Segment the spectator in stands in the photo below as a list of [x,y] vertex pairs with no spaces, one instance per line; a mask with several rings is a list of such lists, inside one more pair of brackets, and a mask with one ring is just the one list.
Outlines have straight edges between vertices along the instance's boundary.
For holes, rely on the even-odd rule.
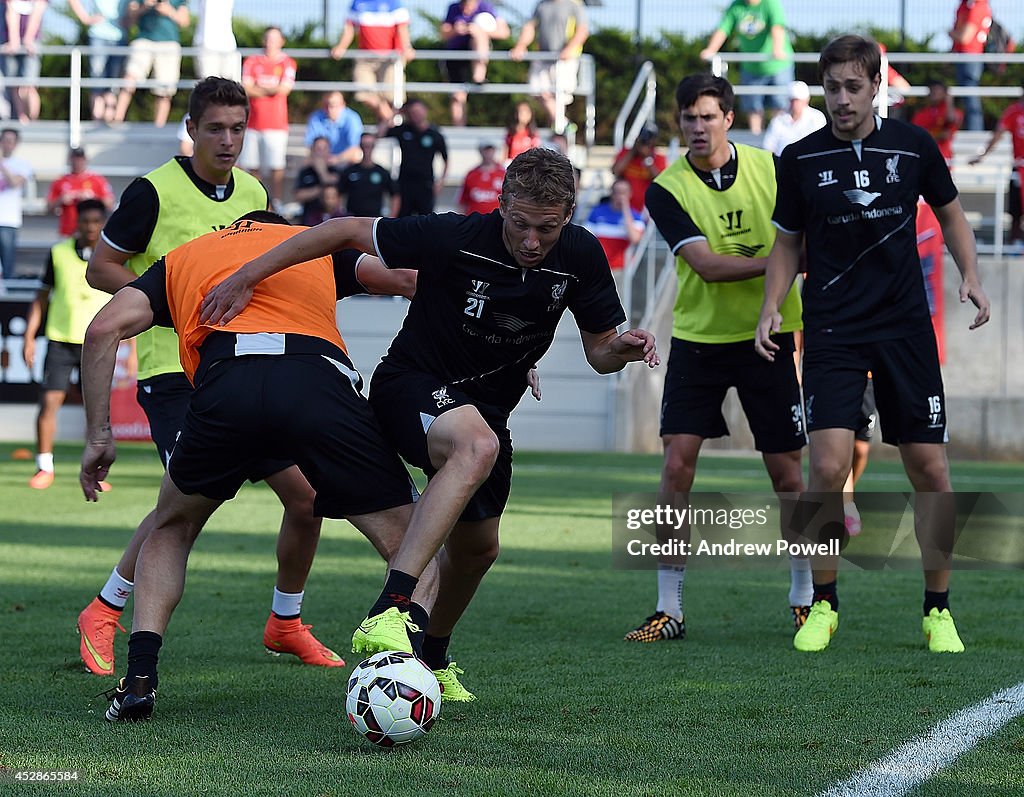
[[50,249],[42,284],[28,311],[23,348],[24,361],[30,370],[34,365],[36,336],[46,315],[45,335],[48,341],[36,425],[36,472],[28,484],[34,489],[46,489],[54,482],[54,462],[53,445],[56,432],[57,414],[66,397],[73,371],[80,368],[83,342],[88,324],[110,298],[109,294],[89,287],[85,275],[88,260],[98,241],[107,213],[105,205],[97,199],[86,199],[74,208],[75,236],[67,237]]
[[232,26],[234,0],[191,0],[196,20],[192,45],[201,49],[196,61],[196,72],[199,80],[212,75],[240,82],[242,77],[242,64]]
[[642,213],[635,209],[631,196],[633,189],[629,180],[620,176],[613,183],[610,195],[605,197],[593,208],[586,221],[585,225],[597,238],[605,252],[609,265],[614,272],[624,267],[629,249],[640,241],[646,225]]
[[755,136],[762,133],[764,121],[764,113],[766,105],[776,113],[786,107],[786,95],[778,92],[794,80],[792,49],[786,27],[786,22],[781,0],[733,0],[726,10],[717,28],[700,54],[701,59],[710,60],[731,37],[735,36],[739,52],[761,54],[770,57],[767,61],[743,62],[740,67],[741,83],[747,86],[771,87],[776,89],[776,93],[761,95],[743,95],[742,105],[747,114],[749,129]]
[[810,93],[808,85],[802,81],[794,81],[790,84],[789,99],[789,110],[775,116],[769,124],[762,143],[762,148],[780,156],[783,149],[790,144],[823,127],[828,123],[824,113],[809,105]]
[[[126,34],[121,25],[121,0],[69,0],[69,7],[84,26],[88,27],[88,43],[93,52],[90,58],[90,77],[94,79],[119,80],[122,76],[125,59],[123,55],[108,52],[108,48],[124,46],[127,42]],[[116,95],[112,87],[90,89],[92,120],[106,122],[114,121],[116,106]]]
[[953,155],[953,138],[963,123],[963,113],[955,107],[953,100],[944,81],[934,78],[927,81],[929,92],[926,106],[918,110],[911,119],[912,123],[926,129],[936,141],[948,167],[952,167]]
[[14,152],[20,142],[20,134],[15,128],[5,128],[0,133],[0,264],[4,280],[15,277],[16,268],[17,236],[23,222],[23,195],[26,183],[33,179],[33,169],[28,162],[14,156]]
[[50,186],[47,197],[47,212],[56,214],[59,220],[58,231],[63,238],[72,235],[77,228],[77,205],[85,199],[98,199],[108,213],[113,209],[115,199],[109,182],[101,175],[87,170],[87,160],[85,151],[81,147],[71,148],[69,155],[69,173],[54,181]]
[[330,164],[330,141],[325,137],[319,136],[312,141],[306,165],[298,172],[293,193],[293,199],[303,205],[302,224],[311,226],[317,223],[316,219],[322,214],[322,192],[324,186],[337,184],[338,173]]
[[154,123],[155,127],[163,127],[167,121],[180,76],[181,56],[181,30],[189,25],[190,15],[186,0],[128,0],[125,15],[125,28],[138,24],[138,35],[130,44],[131,51],[125,70],[125,85],[118,97],[115,119],[119,123],[124,121],[138,82],[147,78],[152,70],[154,80],[159,84],[150,91],[155,98]]
[[322,187],[320,201],[320,212],[314,217],[313,224],[318,224],[331,219],[338,218],[348,215],[342,205],[341,198],[337,184],[327,184]]
[[1024,226],[1022,226],[1022,208],[1024,208],[1024,99],[1019,99],[1010,105],[1001,116],[983,152],[969,162],[972,166],[977,164],[994,148],[1005,133],[1010,132],[1012,148],[1012,168],[1010,180],[1008,209],[1011,215],[1010,239],[1016,253],[1020,254],[1024,249]]
[[[34,81],[40,77],[40,57],[37,51],[43,16],[48,6],[48,0],[8,0],[4,3],[6,39],[2,49],[5,56],[4,74],[9,77]],[[13,113],[23,125],[39,118],[40,100],[36,87],[31,84],[12,88],[11,95]]]
[[271,203],[277,213],[281,212],[289,131],[287,99],[292,90],[296,75],[296,62],[282,50],[286,38],[278,27],[270,26],[265,29],[263,37],[263,54],[247,57],[243,63],[243,85],[250,100],[250,110],[246,134],[240,158],[240,166],[259,178],[262,170],[270,171]]
[[[952,51],[956,53],[977,55],[983,53],[988,32],[992,24],[992,14],[988,0],[961,0],[957,8],[953,28],[949,34],[953,42]],[[956,61],[955,66],[955,81],[958,86],[973,88],[979,85],[984,68],[983,62],[966,62]],[[984,130],[984,121],[980,96],[965,96],[964,101],[965,112],[963,129],[971,131]]]
[[473,213],[487,214],[498,208],[499,200],[506,169],[497,160],[497,145],[490,141],[483,141],[478,144],[482,162],[466,174],[457,202],[459,211],[466,215]]
[[[421,99],[410,99],[401,109],[406,122],[386,130],[385,136],[397,139],[402,156],[398,179],[400,199],[398,215],[402,217],[433,212],[436,200],[443,186],[448,170],[448,154],[445,138],[439,129],[430,123],[427,106]],[[434,162],[437,155],[443,159],[443,169],[439,178],[434,175]]]
[[343,169],[340,173],[337,181],[339,192],[342,196],[346,214],[352,216],[373,217],[382,216],[385,195],[390,198],[389,211],[386,215],[397,216],[399,208],[399,193],[389,171],[372,160],[377,137],[373,132],[366,132],[361,136],[360,143],[362,157],[359,163],[353,164]]
[[[336,60],[342,58],[353,41],[358,28],[358,49],[378,53],[379,57],[356,59],[353,70],[353,82],[371,85],[393,84],[395,76],[393,59],[396,54],[407,64],[416,56],[409,37],[409,13],[401,0],[353,0],[338,43],[331,50],[331,56]],[[355,94],[356,99],[364,103],[375,113],[379,124],[389,124],[394,114],[391,91],[363,90]]]
[[536,37],[539,50],[556,56],[557,60],[531,61],[529,72],[530,87],[540,99],[548,115],[550,125],[555,125],[559,112],[572,101],[577,82],[579,59],[589,34],[589,22],[583,4],[577,0],[539,0],[531,17],[524,25],[517,41],[510,53],[512,60],[521,60]]
[[631,148],[623,148],[617,155],[610,170],[616,178],[624,178],[631,187],[631,208],[641,214],[644,210],[644,199],[647,189],[653,181],[667,166],[666,157],[654,150],[658,134],[657,128],[652,125],[646,125],[639,133]]
[[[456,60],[442,61],[440,66],[445,79],[453,83],[466,83],[483,84],[486,80],[486,74],[492,40],[508,39],[512,35],[507,22],[501,18],[493,5],[485,0],[459,0],[450,5],[445,18],[440,27],[440,33],[446,49],[475,52],[477,60]],[[451,95],[450,104],[452,124],[456,126],[466,125],[467,91],[455,89]]]
[[524,151],[541,145],[541,139],[538,134],[532,105],[527,100],[521,100],[515,104],[511,117],[506,129],[505,148],[506,148],[505,161],[509,162]]
[[306,146],[311,148],[316,138],[325,137],[330,142],[330,160],[332,165],[355,163],[361,159],[360,138],[363,132],[363,122],[354,110],[346,106],[343,94],[339,91],[328,91],[323,94],[323,108],[312,113],[308,120],[305,137]]

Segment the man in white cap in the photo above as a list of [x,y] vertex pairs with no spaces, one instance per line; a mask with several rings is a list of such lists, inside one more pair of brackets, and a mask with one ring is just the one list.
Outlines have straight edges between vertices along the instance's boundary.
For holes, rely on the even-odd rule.
[[825,126],[827,121],[823,113],[809,105],[810,93],[808,85],[802,81],[793,81],[790,85],[789,98],[789,111],[776,115],[769,124],[763,140],[762,147],[778,156],[786,146]]

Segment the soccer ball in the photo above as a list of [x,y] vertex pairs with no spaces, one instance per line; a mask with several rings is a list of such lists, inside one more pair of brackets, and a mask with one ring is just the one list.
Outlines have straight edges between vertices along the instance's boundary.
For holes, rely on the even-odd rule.
[[387,651],[373,655],[356,666],[348,682],[346,705],[347,715],[354,728],[372,743],[384,747],[406,744],[426,735],[441,711],[441,691],[439,683],[431,670],[411,653]]

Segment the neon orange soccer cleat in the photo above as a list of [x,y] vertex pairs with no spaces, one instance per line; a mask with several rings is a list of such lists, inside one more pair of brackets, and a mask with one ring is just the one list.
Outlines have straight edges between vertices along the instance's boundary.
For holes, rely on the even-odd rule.
[[113,675],[114,665],[114,638],[116,628],[125,631],[118,621],[122,613],[104,604],[99,598],[94,598],[78,617],[77,628],[80,635],[80,655],[88,671],[96,675],[103,676]]
[[343,659],[316,639],[311,632],[311,625],[301,623],[301,618],[282,620],[271,614],[266,624],[263,641],[268,653],[275,656],[285,653],[295,655],[306,665],[329,667],[342,667],[346,664]]

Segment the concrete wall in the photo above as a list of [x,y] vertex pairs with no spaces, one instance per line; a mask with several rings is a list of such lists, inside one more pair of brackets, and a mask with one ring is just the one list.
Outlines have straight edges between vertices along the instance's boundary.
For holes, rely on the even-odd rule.
[[[961,305],[958,296],[960,277],[952,258],[948,254],[944,259],[944,283],[946,360],[943,369],[950,437],[949,454],[954,457],[1013,460],[1024,459],[1024,257],[981,258],[979,265],[984,287],[992,305],[992,320],[980,329],[968,330],[975,314],[973,304]],[[753,438],[734,391],[730,391],[724,412],[732,434],[728,437],[706,442],[706,448],[713,450],[752,450]],[[649,430],[623,442],[621,448],[627,450],[652,451]],[[896,449],[876,441],[875,450],[881,456],[896,456]],[[651,397],[643,412],[649,413],[657,411]],[[620,412],[636,410],[620,405]]]

